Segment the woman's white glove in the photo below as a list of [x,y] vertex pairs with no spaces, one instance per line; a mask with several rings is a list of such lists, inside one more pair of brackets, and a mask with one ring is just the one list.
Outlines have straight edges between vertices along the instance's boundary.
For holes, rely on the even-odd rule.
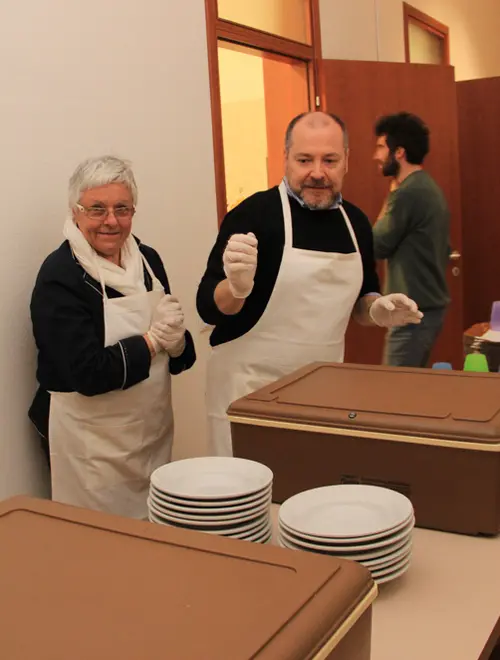
[[161,322],[165,324],[171,324],[176,327],[184,323],[184,314],[178,298],[170,294],[167,294],[162,297],[159,303],[153,313],[153,322]]
[[388,328],[410,324],[419,324],[424,314],[419,311],[416,303],[405,295],[398,293],[394,293],[379,297],[373,302],[369,310],[369,315],[375,324],[379,326]]
[[185,345],[185,337],[184,314],[177,298],[169,294],[163,297],[154,312],[153,317],[153,322],[148,333],[148,336],[156,352],[165,351],[172,357],[178,357],[184,351]]
[[257,248],[258,243],[257,239],[253,233],[235,234],[231,236],[229,240],[223,255],[223,262],[224,272],[226,276],[231,293],[235,298],[244,299],[250,295],[254,285],[254,280],[257,264],[258,251]]

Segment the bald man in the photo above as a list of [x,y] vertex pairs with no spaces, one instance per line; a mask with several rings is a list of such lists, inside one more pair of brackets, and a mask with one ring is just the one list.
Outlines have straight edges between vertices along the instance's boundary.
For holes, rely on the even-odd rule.
[[421,315],[415,303],[402,294],[380,295],[379,282],[375,266],[371,225],[362,211],[341,197],[342,184],[348,168],[348,136],[343,120],[333,115],[316,112],[300,114],[291,121],[285,135],[285,177],[279,186],[252,195],[226,215],[198,289],[197,308],[203,320],[214,327],[210,340],[212,348],[207,375],[207,398],[210,454],[232,456],[231,433],[226,411],[233,401],[303,366],[316,361],[343,362],[346,329],[351,315],[362,324],[390,327],[420,322]]

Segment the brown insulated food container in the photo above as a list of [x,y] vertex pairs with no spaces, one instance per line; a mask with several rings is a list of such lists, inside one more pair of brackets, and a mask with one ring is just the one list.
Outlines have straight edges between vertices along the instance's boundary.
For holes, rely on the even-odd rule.
[[496,535],[500,530],[500,375],[345,364],[315,364],[304,368],[232,404],[229,410],[232,432],[234,455],[259,461],[269,466],[274,472],[273,501],[280,502],[301,491],[330,484],[359,483],[379,485],[399,490],[413,501],[418,526],[462,533]]
[[311,659],[370,660],[371,606],[377,591],[367,569],[353,562],[127,519],[30,498],[15,498],[0,503],[0,659],[7,660],[299,660]]

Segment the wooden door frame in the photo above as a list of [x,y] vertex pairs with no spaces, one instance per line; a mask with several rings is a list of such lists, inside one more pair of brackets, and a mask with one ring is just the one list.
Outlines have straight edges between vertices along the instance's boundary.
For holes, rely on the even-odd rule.
[[405,56],[406,63],[411,63],[410,56],[409,27],[410,22],[416,23],[419,27],[442,40],[444,46],[443,51],[444,61],[440,64],[445,65],[450,65],[449,28],[435,19],[405,2],[403,2],[404,28]]
[[321,42],[319,8],[319,0],[310,0],[311,45],[305,44],[232,22],[218,17],[217,0],[205,0],[209,73],[211,102],[212,125],[218,222],[219,226],[227,211],[227,202],[222,127],[222,117],[218,55],[218,41],[223,40],[272,53],[301,60],[309,64],[310,100],[312,108],[321,109],[325,108],[325,101],[321,62]]

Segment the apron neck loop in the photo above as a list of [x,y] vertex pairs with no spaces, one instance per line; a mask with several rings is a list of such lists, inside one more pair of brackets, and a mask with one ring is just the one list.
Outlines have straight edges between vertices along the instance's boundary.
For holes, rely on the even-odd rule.
[[339,207],[347,227],[355,248],[355,251],[358,252],[360,251],[357,239],[351,222],[342,204],[340,204]]
[[[99,266],[99,263],[96,255],[94,252],[93,257],[94,261],[96,270],[99,275],[99,280],[101,287],[102,291],[103,299],[106,303],[108,301],[108,297],[106,291],[106,287],[103,275],[102,270]],[[154,290],[155,286],[156,277],[154,273],[147,260],[141,251],[140,252],[141,258],[144,265],[151,278],[152,286],[152,290]]]
[[281,199],[283,214],[284,225],[285,243],[285,248],[291,248],[293,244],[293,230],[292,223],[291,210],[289,198],[288,193],[285,182],[283,180],[279,186],[279,190]]
[[140,250],[141,257],[146,269],[150,276],[152,281],[153,287],[154,289],[154,284],[156,277],[154,273],[147,260],[141,251]]
[[103,301],[106,302],[108,301],[108,297],[106,291],[106,286],[104,280],[102,269],[99,266],[99,262],[95,253],[93,251],[93,258],[96,271],[99,275],[99,281],[101,286],[103,298]]
[[[279,186],[279,189],[283,213],[285,237],[285,248],[293,248],[293,229],[291,209],[287,188],[285,183],[283,180]],[[347,227],[355,248],[355,252],[359,252],[359,248],[356,236],[354,230],[346,212],[342,204],[339,204],[339,208]]]

